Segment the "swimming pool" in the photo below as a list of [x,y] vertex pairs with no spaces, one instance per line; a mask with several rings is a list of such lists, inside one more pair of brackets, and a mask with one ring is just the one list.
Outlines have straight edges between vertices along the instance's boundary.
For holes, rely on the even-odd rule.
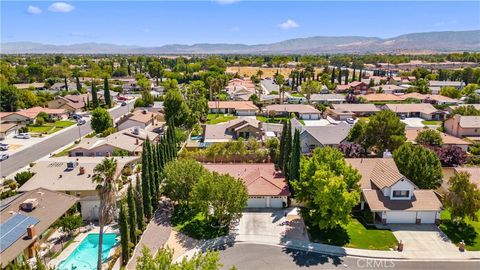
[[[98,244],[99,240],[99,234],[95,233],[87,235],[71,254],[63,261],[59,265],[57,269],[62,270],[86,270],[97,269]],[[103,262],[107,259],[111,249],[117,244],[117,235],[113,233],[103,234],[102,255],[102,260]]]

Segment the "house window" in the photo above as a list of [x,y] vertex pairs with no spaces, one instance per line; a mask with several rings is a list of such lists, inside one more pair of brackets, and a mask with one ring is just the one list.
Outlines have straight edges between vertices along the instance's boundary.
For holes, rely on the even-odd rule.
[[407,190],[395,190],[397,191],[393,191],[393,197],[402,198],[410,197],[409,196],[409,191]]

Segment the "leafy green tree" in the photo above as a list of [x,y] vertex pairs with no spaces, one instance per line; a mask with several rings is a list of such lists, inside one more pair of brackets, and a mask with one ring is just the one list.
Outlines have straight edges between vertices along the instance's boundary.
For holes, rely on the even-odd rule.
[[447,208],[450,212],[453,220],[460,221],[465,220],[463,219],[468,218],[474,221],[478,220],[477,212],[480,210],[480,191],[475,184],[470,181],[470,174],[466,172],[460,172],[454,174],[449,180],[449,193],[446,195],[445,202]]
[[359,144],[364,145],[363,144],[365,140],[365,135],[367,124],[366,120],[360,119],[361,120],[357,121],[349,131],[349,133],[347,139],[350,142],[355,142]]
[[150,77],[155,78],[157,87],[159,84],[159,78],[161,83],[162,80],[164,71],[161,63],[157,61],[153,61],[149,64],[148,69],[148,71],[150,75]]
[[3,112],[12,112],[17,111],[17,104],[19,97],[18,90],[13,86],[9,86],[2,84],[0,86],[0,110]]
[[142,96],[143,106],[149,106],[153,105],[154,101],[154,97],[152,95],[149,90],[143,90],[142,92]]
[[56,225],[60,227],[62,231],[66,233],[70,236],[74,233],[74,231],[83,226],[83,221],[81,216],[76,214],[71,214],[73,215],[66,215],[59,220]]
[[446,96],[455,99],[462,97],[461,90],[457,89],[459,88],[449,86],[443,87],[442,87],[440,91],[440,95]]
[[296,128],[294,134],[292,150],[290,159],[289,180],[298,180],[300,176],[300,166],[301,152],[300,137],[300,133]]
[[316,148],[310,158],[303,158],[300,165],[300,179],[291,182],[296,195],[296,199],[304,204],[304,208],[302,215],[308,223],[321,229],[330,229],[349,222],[352,208],[358,204],[360,200],[360,189],[359,182],[361,177],[357,170],[346,164],[342,154],[339,150],[329,147]]
[[219,270],[223,266],[220,262],[220,257],[218,252],[207,251],[206,253],[197,253],[192,257],[187,259],[186,257],[182,259],[182,261],[174,263],[173,260],[173,250],[169,249],[159,249],[155,256],[152,255],[150,251],[147,247],[143,247],[142,252],[141,250],[142,255],[138,259],[136,270],[176,270],[174,269],[183,270],[191,269],[206,270]]
[[199,181],[195,184],[191,193],[191,200],[196,207],[203,212],[204,216],[209,218],[216,222],[216,224],[226,226],[233,220],[240,217],[243,210],[247,206],[248,195],[246,187],[242,181],[227,174],[222,175],[215,172],[212,173],[204,172]]
[[130,224],[129,229],[128,227],[129,231],[130,241],[134,244],[138,243],[137,242],[137,235],[136,231],[137,227],[137,217],[136,204],[136,200],[132,184],[130,184],[128,190],[127,196],[128,214],[128,223]]
[[91,122],[91,127],[98,135],[109,128],[113,127],[113,121],[109,113],[106,109],[102,108],[98,108],[94,109],[91,114],[92,117]]
[[[119,223],[119,227],[121,244],[122,264],[124,266],[127,264],[130,257],[130,251],[129,244],[130,240],[129,238],[129,234],[127,218],[125,207],[123,203],[120,204]],[[130,226],[134,226],[134,224],[130,224]]]
[[104,78],[104,100],[107,107],[110,108],[112,107],[112,102],[110,93],[109,84],[108,78]]
[[406,141],[405,130],[405,124],[401,122],[398,116],[393,112],[388,110],[384,110],[376,113],[376,114],[370,117],[365,129],[365,141],[366,147],[373,148],[376,153],[381,154],[386,150],[393,151],[396,149]]
[[273,138],[271,138],[266,141],[266,147],[268,148],[270,159],[271,157],[272,162],[276,163],[278,162],[279,150],[279,140],[275,137]]
[[439,187],[442,182],[442,169],[440,161],[434,152],[420,145],[414,145],[411,143],[406,143],[393,152],[394,159],[399,171],[421,189],[433,189]]
[[460,106],[453,109],[450,115],[453,116],[459,114],[457,115],[468,116],[480,116],[480,110],[478,110],[472,105],[463,105],[465,106]]
[[437,131],[433,129],[424,129],[418,133],[416,138],[415,141],[416,143],[427,146],[434,146],[441,147],[443,144],[443,140],[441,134]]
[[167,92],[165,96],[164,105],[165,113],[165,117],[167,121],[172,121],[177,126],[181,126],[185,124],[191,112],[184,99],[180,92],[171,90]]
[[178,159],[178,160],[167,163],[164,168],[162,173],[163,177],[164,190],[164,194],[171,199],[181,204],[188,204],[190,196],[194,186],[205,173],[204,167],[199,163],[192,159]]
[[102,255],[103,239],[104,225],[110,223],[113,219],[115,211],[116,199],[116,192],[115,173],[118,165],[116,160],[112,158],[105,158],[102,162],[96,165],[94,169],[93,182],[97,184],[97,191],[100,198],[100,203],[98,216],[99,220],[99,238],[97,260],[97,269],[102,270]]

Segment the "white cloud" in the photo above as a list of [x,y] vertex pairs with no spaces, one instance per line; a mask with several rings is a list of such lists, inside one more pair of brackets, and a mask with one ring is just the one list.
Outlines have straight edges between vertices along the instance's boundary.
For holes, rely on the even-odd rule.
[[31,6],[28,6],[27,11],[27,13],[32,14],[39,14],[43,11],[38,7],[34,6],[29,5]]
[[52,12],[53,12],[67,13],[72,11],[76,8],[74,6],[64,2],[56,2],[49,6],[48,10]]
[[239,0],[212,0],[215,2],[222,5],[226,5],[235,3],[241,1]]
[[290,19],[288,19],[288,20],[280,24],[279,23],[279,27],[285,30],[286,30],[299,27],[299,25],[294,21]]

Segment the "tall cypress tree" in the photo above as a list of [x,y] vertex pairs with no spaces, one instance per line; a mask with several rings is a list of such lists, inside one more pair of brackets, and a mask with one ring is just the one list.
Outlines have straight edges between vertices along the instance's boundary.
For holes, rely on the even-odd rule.
[[67,77],[64,77],[64,83],[65,89],[68,93],[69,89],[68,86]]
[[78,92],[80,92],[82,89],[82,87],[79,80],[79,79],[78,75],[76,78],[75,76],[76,82],[76,87]]
[[150,174],[149,170],[150,168],[148,158],[149,141],[148,139],[144,142],[143,146],[142,157],[142,190],[144,213],[145,216],[149,221],[152,216],[152,210],[150,188]]
[[283,123],[282,133],[280,138],[280,142],[279,151],[280,151],[278,159],[278,164],[277,164],[280,168],[284,168],[283,167],[285,152],[285,138],[287,131],[287,124],[285,120]]
[[142,184],[141,184],[139,175],[137,173],[136,180],[136,187],[135,194],[136,202],[137,222],[137,228],[142,232],[145,228],[145,218],[143,204],[143,197]]
[[126,265],[127,264],[130,257],[129,241],[129,237],[128,226],[127,217],[125,211],[124,203],[121,203],[120,206],[119,222],[119,226],[121,242],[122,264],[122,265]]
[[290,159],[290,155],[292,148],[292,142],[291,125],[290,120],[287,120],[287,127],[285,139],[284,154],[283,168],[283,172],[287,180],[289,179],[289,173]]
[[149,183],[150,189],[151,203],[153,211],[155,211],[157,204],[157,199],[156,194],[157,194],[155,181],[155,168],[154,164],[153,157],[152,145],[149,139],[147,137],[148,145],[148,154],[147,152],[149,171]]
[[335,67],[333,67],[331,75],[331,79],[329,80],[331,80],[331,84],[333,84],[335,81]]
[[132,184],[131,184],[128,189],[127,198],[128,210],[129,224],[130,224],[129,228],[130,240],[133,244],[137,243],[136,231],[137,227],[137,213],[136,208],[135,197]]
[[348,67],[345,71],[345,79],[344,84],[347,85],[348,83],[349,74],[349,70]]
[[98,97],[96,87],[94,82],[92,79],[92,85],[91,89],[92,99],[93,107],[94,109],[98,107],[99,105]]
[[340,68],[338,68],[338,72],[339,70],[338,75],[338,84],[341,85],[342,83],[342,69]]
[[362,69],[360,69],[358,80],[360,83],[362,79]]
[[301,150],[300,139],[300,134],[299,130],[296,129],[294,135],[293,143],[290,161],[289,178],[289,180],[298,180],[300,175],[299,171],[300,167]]
[[356,70],[354,67],[352,77],[352,82],[356,81]]
[[109,87],[109,83],[108,78],[104,78],[104,97],[105,103],[108,108],[111,108],[112,103],[111,100],[110,92]]

